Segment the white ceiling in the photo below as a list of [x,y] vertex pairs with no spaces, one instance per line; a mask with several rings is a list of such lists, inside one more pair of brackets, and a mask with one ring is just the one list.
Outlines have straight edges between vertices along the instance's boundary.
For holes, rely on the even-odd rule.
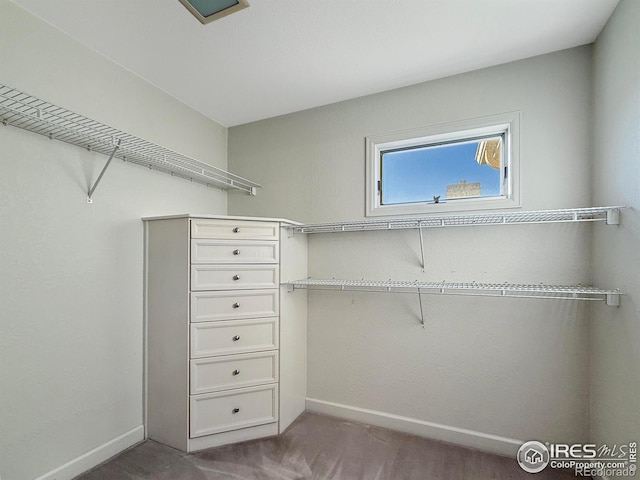
[[14,2],[223,125],[232,126],[506,62],[593,42],[619,0],[248,0],[251,7],[203,26],[176,0],[13,0]]

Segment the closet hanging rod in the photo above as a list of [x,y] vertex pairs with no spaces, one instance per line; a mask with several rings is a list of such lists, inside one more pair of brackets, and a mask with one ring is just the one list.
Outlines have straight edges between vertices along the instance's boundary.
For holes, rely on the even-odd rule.
[[439,228],[450,227],[525,224],[563,223],[582,222],[596,222],[603,221],[609,225],[619,225],[619,210],[625,207],[617,206],[608,206],[606,207],[594,207],[536,211],[465,214],[461,215],[457,214],[447,215],[379,219],[312,224],[308,224],[292,227],[293,233],[302,233],[306,234],[403,229]]
[[624,294],[618,290],[604,289],[580,285],[574,286],[538,284],[525,284],[461,282],[435,282],[401,281],[390,280],[384,281],[325,279],[308,278],[284,283],[290,292],[297,288],[308,289],[322,289],[352,291],[362,291],[374,293],[383,293],[387,292],[400,293],[487,296],[514,298],[537,298],[586,301],[605,301],[607,305],[619,306],[619,297]]
[[260,184],[194,159],[65,109],[13,88],[0,84],[0,121],[5,125],[11,125],[23,129],[109,156],[113,154],[117,158],[210,187],[238,190],[255,195]]

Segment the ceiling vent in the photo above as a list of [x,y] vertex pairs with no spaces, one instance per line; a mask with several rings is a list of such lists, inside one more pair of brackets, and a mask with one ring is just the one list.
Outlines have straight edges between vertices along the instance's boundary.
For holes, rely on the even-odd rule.
[[179,0],[202,24],[206,24],[250,6],[246,0]]

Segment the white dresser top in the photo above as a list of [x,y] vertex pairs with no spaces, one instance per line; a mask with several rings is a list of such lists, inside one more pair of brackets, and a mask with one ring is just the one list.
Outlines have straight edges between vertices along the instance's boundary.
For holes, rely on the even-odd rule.
[[145,217],[142,218],[143,221],[149,221],[170,219],[187,218],[210,219],[222,220],[255,221],[267,221],[278,222],[289,225],[302,225],[302,223],[287,219],[279,218],[259,217],[237,216],[203,214],[202,214],[178,214],[174,215]]

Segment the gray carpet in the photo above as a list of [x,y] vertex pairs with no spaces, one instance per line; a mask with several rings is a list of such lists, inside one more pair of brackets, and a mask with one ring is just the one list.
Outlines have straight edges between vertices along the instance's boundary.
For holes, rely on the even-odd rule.
[[151,441],[143,442],[75,480],[317,480],[493,480],[518,479],[555,480],[575,478],[571,473],[547,469],[533,476],[522,471],[514,459],[498,456],[376,427],[342,420],[306,411],[283,435],[205,450],[192,454],[187,454]]

